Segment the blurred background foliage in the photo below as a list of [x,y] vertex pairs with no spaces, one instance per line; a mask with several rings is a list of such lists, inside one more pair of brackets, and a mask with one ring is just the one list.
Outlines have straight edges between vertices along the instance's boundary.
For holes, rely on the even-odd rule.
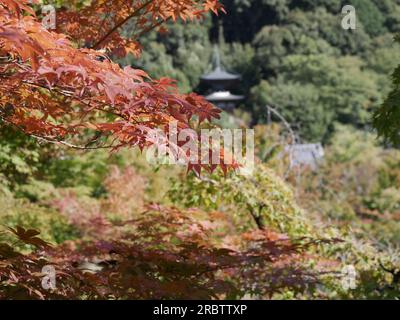
[[[228,14],[192,24],[170,24],[168,34],[150,34],[142,41],[143,55],[138,59],[132,56],[123,59],[120,63],[145,68],[153,77],[168,76],[178,80],[179,87],[182,92],[196,91],[203,92],[204,88],[198,84],[200,76],[211,69],[212,44],[219,43],[224,68],[242,74],[242,82],[235,90],[248,97],[239,108],[251,114],[253,124],[265,123],[265,103],[274,106],[298,129],[301,139],[305,141],[327,141],[333,133],[335,121],[362,129],[368,129],[371,124],[371,113],[377,110],[390,90],[390,75],[399,60],[399,47],[394,42],[394,35],[400,31],[400,5],[396,0],[355,0],[351,3],[357,10],[357,29],[346,31],[340,28],[342,1],[240,0],[223,0]],[[129,25],[124,32],[129,35]]]

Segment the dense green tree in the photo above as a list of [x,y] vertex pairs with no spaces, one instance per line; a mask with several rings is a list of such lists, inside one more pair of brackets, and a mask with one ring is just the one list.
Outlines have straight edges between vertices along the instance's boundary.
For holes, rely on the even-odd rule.
[[394,0],[373,0],[373,1],[376,6],[380,11],[382,15],[385,19],[385,25],[387,29],[391,32],[399,32],[400,30],[400,3],[398,0],[392,1]]
[[341,26],[342,15],[338,13],[335,14],[329,13],[325,7],[319,7],[312,11],[293,10],[289,13],[285,22],[296,26],[297,33],[304,34],[314,39],[323,39],[329,43],[332,46],[340,50],[344,54],[361,54],[370,48],[370,36],[366,33],[362,24],[358,24],[356,30],[344,30]]
[[370,120],[370,111],[377,107],[381,98],[378,92],[376,77],[374,73],[362,69],[364,63],[357,57],[344,57],[338,58],[322,54],[316,55],[293,55],[285,57],[279,70],[279,76],[269,84],[265,82],[252,90],[253,103],[262,107],[267,103],[276,107],[288,121],[297,127],[302,138],[309,141],[319,141],[327,137],[335,121],[352,124],[359,127],[366,127]]
[[[379,134],[383,136],[389,141],[396,145],[400,145],[400,64],[393,73],[392,78],[393,83],[391,91],[379,110],[378,109],[374,115],[374,125],[378,131]],[[400,43],[400,35],[395,39]]]
[[323,53],[334,54],[339,51],[328,44],[325,40],[320,38],[314,39],[310,37],[307,33],[303,33],[300,29],[293,25],[288,26],[265,26],[256,36],[253,43],[256,51],[255,56],[255,63],[259,66],[264,77],[275,76],[285,57],[291,54],[316,54]]
[[255,51],[253,47],[249,44],[234,43],[232,44],[223,44],[221,51],[221,56],[224,67],[229,71],[241,74],[241,80],[240,84],[235,88],[235,92],[242,94],[247,94],[252,86],[256,85],[260,80],[260,66],[254,63]]
[[341,0],[292,0],[291,3],[292,7],[300,8],[303,10],[311,10],[315,9],[319,7],[323,7],[332,12],[336,13],[340,11],[340,7],[342,2]]
[[389,76],[393,71],[397,65],[400,55],[400,48],[399,44],[394,41],[394,37],[392,33],[387,33],[383,35],[375,38],[371,41],[372,46],[371,50],[365,58],[368,68],[372,69],[373,71],[382,75],[389,80],[388,74]]
[[[226,10],[228,14],[222,18],[224,29],[224,35],[228,42],[251,42],[255,34],[264,26],[268,24],[278,24],[288,13],[291,0],[225,0],[221,2],[225,5]],[[214,27],[214,35],[216,39],[218,33],[217,26]]]
[[158,34],[157,41],[165,45],[166,51],[172,58],[172,63],[174,68],[183,72],[187,78],[192,89],[196,87],[199,83],[200,76],[205,72],[209,64],[212,52],[212,46],[209,39],[208,31],[211,26],[211,19],[208,18],[201,22],[186,24],[172,24],[168,25],[168,33],[159,35]]
[[173,62],[172,56],[167,54],[166,49],[163,44],[155,41],[151,41],[146,44],[146,49],[140,57],[141,58],[136,58],[132,56],[125,57],[123,63],[126,64],[133,65],[133,66],[145,69],[149,74],[151,76],[155,78],[159,78],[162,76],[166,76],[178,80],[179,89],[183,92],[187,92],[190,91],[190,84],[188,79],[184,73],[180,70],[175,68]]
[[385,4],[378,7],[373,0],[352,0],[351,3],[356,9],[357,16],[364,27],[365,31],[370,35],[375,36],[383,33],[386,31],[385,24],[385,18],[384,14]]
[[254,106],[257,106],[255,110],[261,120],[267,120],[267,105],[275,108],[291,125],[293,130],[299,133],[301,139],[316,142],[320,141],[321,137],[326,133],[334,116],[334,112],[326,105],[321,104],[321,99],[320,94],[317,88],[311,84],[289,83],[284,83],[280,81],[272,85],[264,80],[259,85],[252,88],[251,93],[251,100]]
[[10,127],[4,126],[4,122],[0,121],[0,191],[4,188],[14,188],[16,184],[25,183],[38,170],[40,158],[40,149],[35,140],[24,135]]
[[[212,50],[208,34],[208,29],[212,20],[209,18],[202,22],[197,22],[189,24],[168,24],[168,31],[164,34],[158,34],[152,33],[147,35],[142,39],[143,52],[139,58],[137,58],[131,55],[119,61],[124,65],[128,64],[137,67],[145,69],[154,78],[165,76],[178,80],[179,90],[185,93],[194,89],[199,83],[200,76],[204,73],[209,63]],[[128,26],[125,30],[125,34],[129,36],[132,27]]]

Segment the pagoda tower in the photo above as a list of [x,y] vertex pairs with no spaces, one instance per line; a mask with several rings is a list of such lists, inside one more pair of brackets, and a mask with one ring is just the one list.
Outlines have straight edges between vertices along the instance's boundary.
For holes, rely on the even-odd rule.
[[232,111],[238,103],[244,99],[244,96],[231,94],[230,90],[234,87],[233,86],[239,82],[241,77],[240,75],[227,72],[222,66],[221,61],[219,50],[217,45],[214,46],[213,65],[213,70],[209,73],[202,76],[201,79],[202,82],[209,87],[209,93],[205,96],[206,100],[214,104],[221,109],[228,111]]

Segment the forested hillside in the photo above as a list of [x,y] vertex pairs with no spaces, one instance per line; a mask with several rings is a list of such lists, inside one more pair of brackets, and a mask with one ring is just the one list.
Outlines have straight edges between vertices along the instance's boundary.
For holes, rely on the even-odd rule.
[[[167,34],[151,34],[143,44],[145,49],[141,59],[129,58],[124,62],[145,68],[153,76],[167,75],[178,80],[182,92],[199,89],[200,76],[211,68],[212,45],[218,43],[221,49],[223,64],[227,69],[241,74],[243,79],[237,91],[248,96],[241,109],[251,114],[255,123],[264,123],[266,119],[265,104],[274,105],[299,133],[301,140],[313,142],[326,141],[332,134],[335,122],[352,125],[357,128],[368,129],[371,124],[371,114],[380,106],[390,89],[390,75],[399,61],[399,46],[394,44],[394,36],[400,29],[400,5],[399,1],[355,0],[350,3],[356,8],[357,18],[356,30],[345,31],[341,27],[343,1],[336,0],[324,1],[256,0],[252,1],[224,0],[227,14],[207,19],[199,24],[173,25]],[[223,38],[219,37],[221,20],[223,28]]]

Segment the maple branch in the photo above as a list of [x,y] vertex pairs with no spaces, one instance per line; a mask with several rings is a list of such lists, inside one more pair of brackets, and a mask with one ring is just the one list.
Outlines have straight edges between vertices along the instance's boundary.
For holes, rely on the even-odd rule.
[[43,141],[48,143],[57,144],[63,145],[73,149],[84,150],[91,150],[106,149],[110,149],[118,147],[123,145],[112,145],[114,144],[103,146],[89,147],[88,145],[92,143],[93,142],[90,142],[84,146],[80,146],[61,140],[57,140],[47,137],[41,136],[34,134],[30,133],[26,133],[22,128],[15,124],[9,121],[4,117],[0,114],[0,120],[4,122],[31,137],[40,141]]
[[48,143],[57,144],[63,145],[73,149],[82,150],[93,150],[106,149],[110,149],[118,147],[120,145],[109,145],[101,146],[91,147],[87,145],[83,146],[79,146],[65,141],[60,140],[56,140],[49,138],[32,134],[27,134],[30,136],[38,140],[43,141]]
[[138,37],[140,37],[146,33],[150,32],[151,31],[164,23],[171,19],[170,17],[164,20],[162,20],[155,24],[150,26],[143,30],[139,33]]
[[139,15],[141,11],[153,2],[155,0],[148,0],[138,8],[135,10],[129,15],[118,23],[110,30],[100,39],[90,48],[94,49],[98,49],[98,47],[112,35],[112,34],[126,23],[132,18]]
[[[50,88],[45,85],[39,83],[35,83],[28,81],[23,81],[24,84],[26,84],[44,89],[50,92],[55,92],[60,94],[68,98],[78,101],[83,104],[91,108],[90,103],[85,102],[83,98],[79,98],[75,96],[74,95],[73,93],[69,91],[65,88],[60,87],[56,87]],[[109,110],[102,109],[101,107],[94,107],[93,110],[101,111],[102,112],[119,117],[128,121],[128,119],[123,115],[113,111]]]
[[389,269],[385,267],[380,259],[379,258],[378,262],[381,268],[386,272],[390,273],[393,277],[393,282],[396,283],[400,283],[400,271],[396,271],[396,269]]

